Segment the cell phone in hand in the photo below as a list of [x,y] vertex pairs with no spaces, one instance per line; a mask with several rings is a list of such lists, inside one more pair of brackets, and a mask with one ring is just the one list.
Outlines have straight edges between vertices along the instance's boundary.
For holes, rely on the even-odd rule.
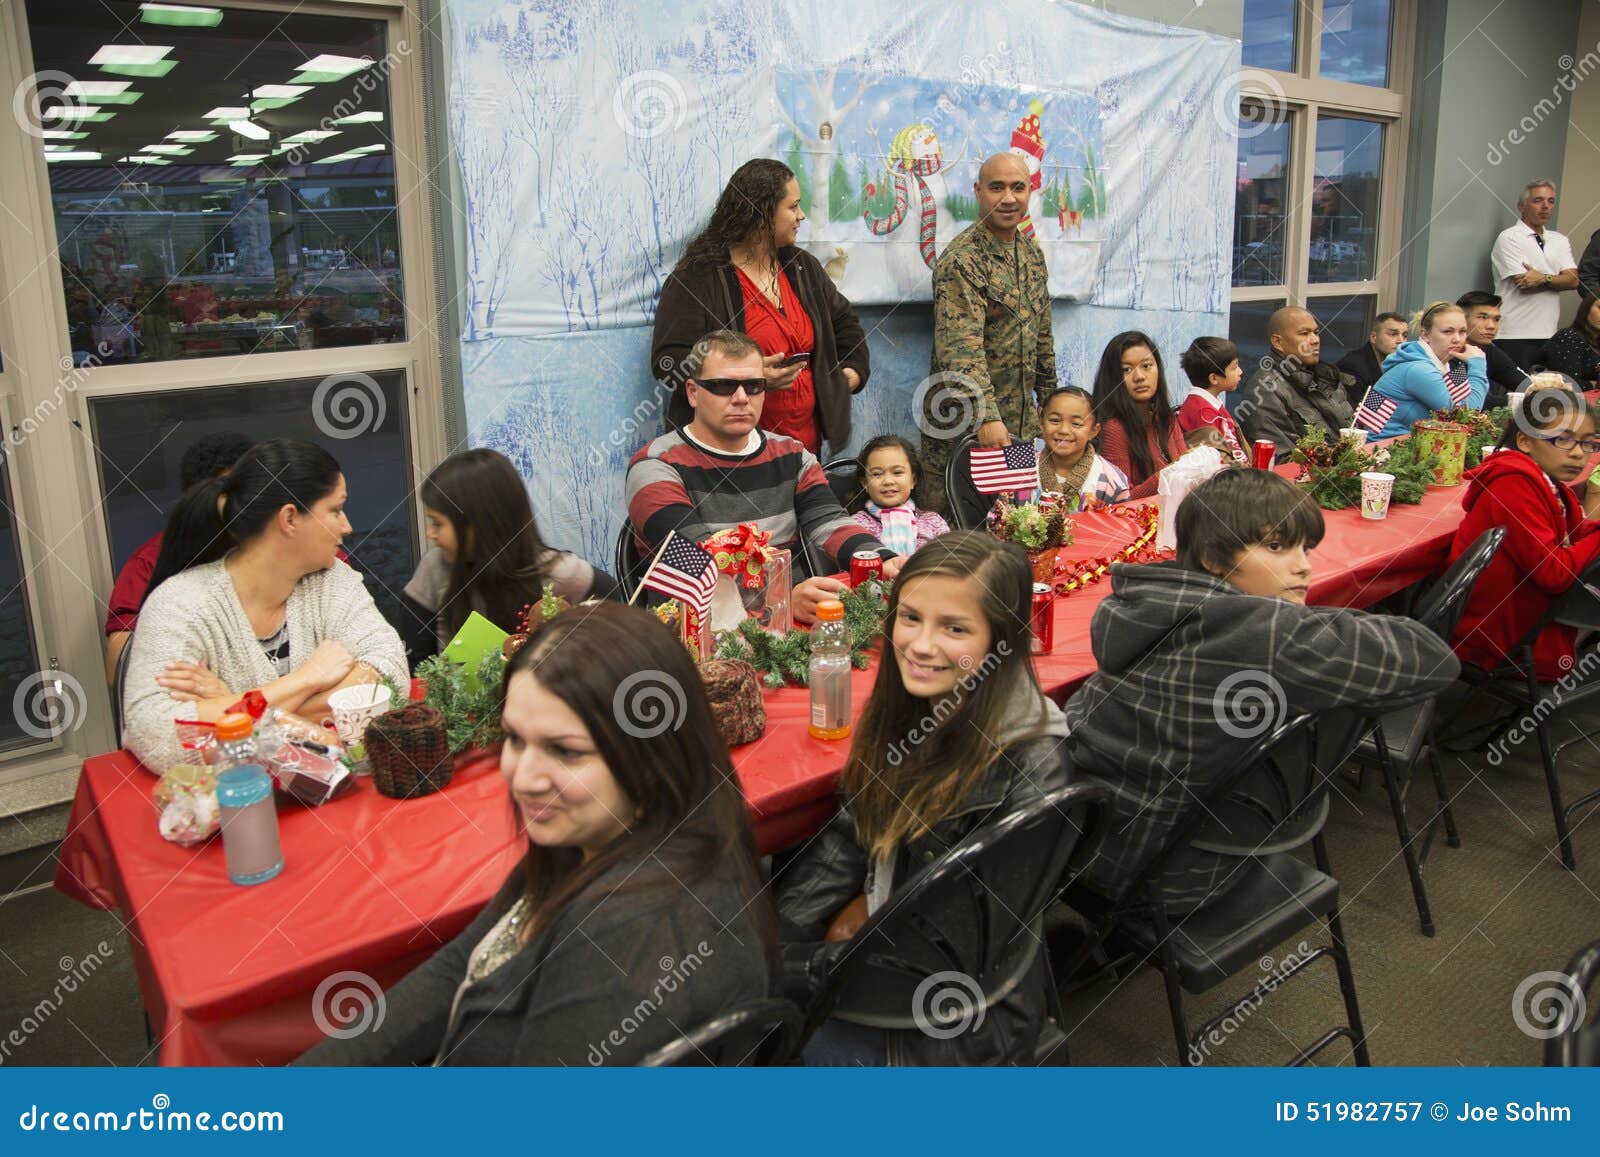
[[786,367],[807,363],[811,357],[810,352],[797,352],[786,356],[780,363],[781,366]]

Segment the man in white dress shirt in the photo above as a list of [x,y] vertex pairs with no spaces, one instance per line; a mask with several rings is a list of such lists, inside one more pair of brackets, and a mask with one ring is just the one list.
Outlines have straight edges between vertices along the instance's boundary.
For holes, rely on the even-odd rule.
[[1543,345],[1553,336],[1560,325],[1562,292],[1578,286],[1577,264],[1568,237],[1547,227],[1556,206],[1556,189],[1552,181],[1541,179],[1527,184],[1518,200],[1519,222],[1498,235],[1491,254],[1493,274],[1502,300],[1502,319],[1496,344],[1520,366],[1533,366]]

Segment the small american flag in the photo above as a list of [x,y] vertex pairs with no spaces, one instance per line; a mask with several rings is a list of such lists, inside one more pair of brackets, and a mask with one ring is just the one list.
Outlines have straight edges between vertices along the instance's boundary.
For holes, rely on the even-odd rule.
[[975,488],[981,493],[989,494],[1038,489],[1040,485],[1037,454],[1033,442],[1010,444],[1002,448],[973,449],[970,458],[971,475]]
[[700,546],[674,534],[642,580],[645,588],[671,598],[679,599],[692,608],[703,620],[709,611],[712,595],[717,585],[718,573],[713,556]]
[[1367,430],[1374,435],[1380,434],[1398,407],[1397,400],[1381,395],[1375,395],[1370,387],[1353,417],[1353,425]]
[[1446,382],[1449,396],[1455,406],[1459,407],[1465,404],[1470,396],[1471,389],[1466,362],[1452,359],[1448,364],[1446,375]]

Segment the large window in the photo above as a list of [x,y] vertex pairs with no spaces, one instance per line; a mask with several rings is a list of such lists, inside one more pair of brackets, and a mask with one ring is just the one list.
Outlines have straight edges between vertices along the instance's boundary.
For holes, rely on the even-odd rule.
[[1400,244],[1398,233],[1406,73],[1393,30],[1397,11],[1410,16],[1413,7],[1404,0],[1246,0],[1235,213],[1232,334],[1244,353],[1265,353],[1266,321],[1273,309],[1289,302],[1308,308],[1323,326],[1322,358],[1332,361],[1362,341],[1378,309],[1393,309]]
[[27,0],[37,85],[22,101],[45,151],[73,357],[78,363],[107,364],[347,346],[402,340],[405,334],[388,91],[390,67],[383,21],[231,9],[163,6],[127,0]]

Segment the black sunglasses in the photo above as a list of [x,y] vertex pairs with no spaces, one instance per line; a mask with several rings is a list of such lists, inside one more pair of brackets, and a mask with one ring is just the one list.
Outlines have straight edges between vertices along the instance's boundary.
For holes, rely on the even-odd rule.
[[766,378],[735,378],[689,379],[698,386],[719,397],[730,397],[742,387],[749,397],[760,396],[767,387]]

